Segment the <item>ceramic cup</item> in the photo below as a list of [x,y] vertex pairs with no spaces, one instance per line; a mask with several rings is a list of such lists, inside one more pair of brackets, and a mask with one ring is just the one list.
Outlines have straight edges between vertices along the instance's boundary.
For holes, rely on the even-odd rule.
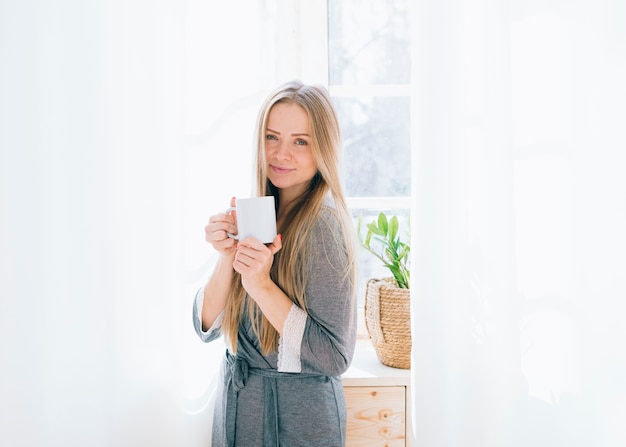
[[236,236],[228,233],[228,236],[238,240],[242,240],[248,237],[253,237],[264,243],[272,243],[277,234],[276,225],[276,217],[274,196],[265,196],[263,197],[257,197],[236,199],[236,206],[228,208],[227,212],[236,211],[238,232]]

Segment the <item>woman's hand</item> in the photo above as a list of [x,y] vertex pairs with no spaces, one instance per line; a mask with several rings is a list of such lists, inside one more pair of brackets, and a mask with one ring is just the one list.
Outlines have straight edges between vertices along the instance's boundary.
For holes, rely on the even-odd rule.
[[[231,213],[221,213],[210,217],[209,222],[205,227],[205,239],[223,256],[232,256],[235,252],[237,241],[233,238],[229,237],[227,233],[237,234],[236,212],[232,211]],[[234,207],[236,199],[233,196],[230,207]]]
[[243,286],[254,300],[255,292],[273,283],[270,277],[270,270],[274,260],[274,256],[282,247],[282,235],[277,235],[271,244],[265,245],[256,239],[251,237],[239,242],[236,249],[236,253],[233,265],[234,270],[241,274]]

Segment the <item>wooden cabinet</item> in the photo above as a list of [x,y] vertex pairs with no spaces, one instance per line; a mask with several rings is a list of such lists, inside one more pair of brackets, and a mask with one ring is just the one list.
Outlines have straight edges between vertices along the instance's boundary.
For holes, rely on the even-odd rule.
[[359,340],[357,344],[357,350],[352,366],[342,377],[348,414],[347,429],[347,447],[399,447],[410,446],[409,437],[410,432],[409,425],[410,420],[409,399],[410,371],[387,367],[379,362],[369,340]]
[[405,387],[399,386],[346,386],[345,391],[348,412],[347,435],[347,446],[369,446],[402,447],[406,446],[406,411],[405,404],[406,400]]

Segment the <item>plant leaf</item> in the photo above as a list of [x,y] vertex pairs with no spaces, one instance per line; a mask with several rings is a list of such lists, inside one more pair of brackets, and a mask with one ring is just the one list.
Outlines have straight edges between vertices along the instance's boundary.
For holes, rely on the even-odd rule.
[[384,213],[380,212],[378,218],[378,227],[383,233],[386,236],[388,232],[388,223],[386,215]]
[[398,259],[399,261],[403,259],[409,254],[410,250],[408,246],[404,244],[402,244],[400,252],[398,256]]
[[385,232],[378,228],[374,222],[367,224],[367,228],[373,233],[381,236],[385,236]]
[[372,232],[370,231],[368,231],[365,240],[365,246],[369,248],[371,243]]
[[396,251],[395,251],[393,247],[386,247],[385,252],[389,260],[391,261],[395,264],[397,264],[398,255]]
[[389,222],[389,228],[388,237],[390,241],[394,241],[396,238],[398,231],[399,224],[398,220],[396,216],[392,216],[392,217]]

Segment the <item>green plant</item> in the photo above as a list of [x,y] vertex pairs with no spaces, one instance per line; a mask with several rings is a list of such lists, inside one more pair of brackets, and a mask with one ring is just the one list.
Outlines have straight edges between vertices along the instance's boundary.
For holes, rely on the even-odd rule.
[[[399,287],[408,289],[410,282],[409,256],[410,252],[410,245],[402,241],[398,233],[399,229],[399,224],[397,216],[387,217],[386,213],[380,212],[377,219],[366,225],[367,231],[364,240],[362,234],[362,216],[359,217],[358,222],[357,231],[360,243],[367,250],[383,262],[383,266],[387,268],[392,274]],[[407,239],[410,233],[407,231]]]

